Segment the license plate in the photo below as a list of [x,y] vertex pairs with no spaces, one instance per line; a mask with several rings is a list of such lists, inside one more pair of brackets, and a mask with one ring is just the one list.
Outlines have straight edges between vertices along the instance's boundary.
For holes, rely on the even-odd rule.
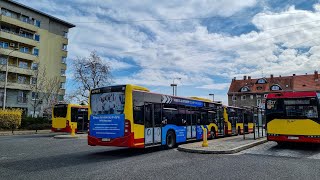
[[292,136],[288,136],[288,139],[294,140],[298,140],[300,138],[298,137]]
[[107,141],[107,142],[112,140],[109,138],[102,138],[102,141]]
[[57,130],[61,130],[61,128],[57,128]]

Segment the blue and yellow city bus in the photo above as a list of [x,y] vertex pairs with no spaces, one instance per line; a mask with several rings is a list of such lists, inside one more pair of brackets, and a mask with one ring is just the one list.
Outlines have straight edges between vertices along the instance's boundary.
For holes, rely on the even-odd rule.
[[219,127],[210,124],[215,122],[216,112],[221,111],[220,115],[222,116],[222,105],[193,99],[160,94],[152,93],[147,89],[143,87],[132,85],[121,85],[99,88],[91,90],[89,108],[90,119],[88,137],[88,144],[94,146],[112,146],[136,148],[143,148],[153,146],[159,146],[164,145],[170,148],[174,147],[177,143],[182,143],[191,140],[202,140],[203,128],[208,128],[209,134],[212,127],[216,128],[215,135],[219,132]]

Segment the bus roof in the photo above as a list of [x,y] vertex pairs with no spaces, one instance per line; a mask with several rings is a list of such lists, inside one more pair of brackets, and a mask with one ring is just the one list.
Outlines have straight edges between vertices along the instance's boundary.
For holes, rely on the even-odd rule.
[[313,97],[317,97],[317,93],[315,92],[280,92],[278,93],[271,93],[267,95],[267,99],[274,99],[291,98],[296,98]]

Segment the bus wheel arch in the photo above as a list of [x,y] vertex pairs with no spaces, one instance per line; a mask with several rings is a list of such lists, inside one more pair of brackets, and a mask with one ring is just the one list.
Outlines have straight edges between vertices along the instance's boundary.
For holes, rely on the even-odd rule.
[[176,135],[174,130],[172,129],[171,129],[167,131],[166,138],[166,147],[169,149],[174,148],[176,145]]

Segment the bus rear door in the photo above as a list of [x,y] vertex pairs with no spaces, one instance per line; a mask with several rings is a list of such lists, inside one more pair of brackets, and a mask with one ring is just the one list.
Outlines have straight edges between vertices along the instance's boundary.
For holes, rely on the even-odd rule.
[[161,145],[161,134],[162,136],[161,127],[161,112],[162,108],[161,104],[149,103],[146,102],[144,105],[144,115],[145,135],[145,144],[146,148],[148,146]]

